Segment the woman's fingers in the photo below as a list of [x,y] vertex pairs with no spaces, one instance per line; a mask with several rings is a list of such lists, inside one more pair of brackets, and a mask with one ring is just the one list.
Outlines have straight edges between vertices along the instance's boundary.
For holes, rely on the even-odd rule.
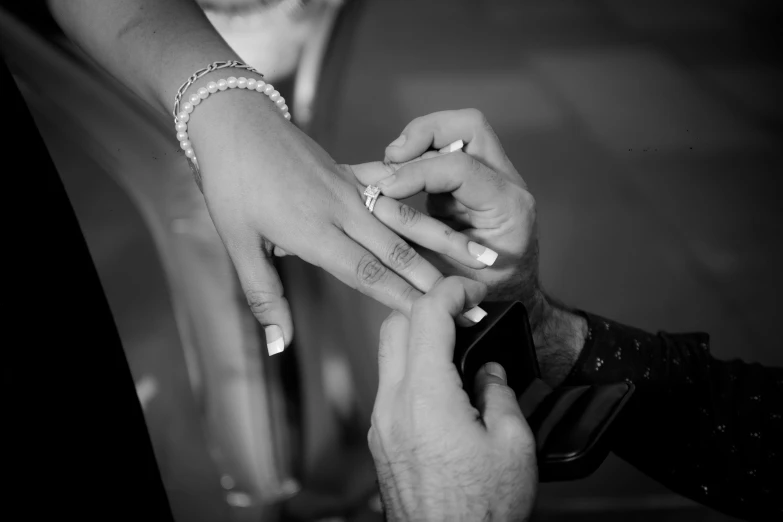
[[463,234],[454,230],[445,224],[405,204],[390,198],[380,197],[374,208],[374,216],[390,229],[411,242],[448,257],[461,264],[474,269],[481,269],[492,265],[497,257],[497,253],[492,250],[470,240]]
[[[319,258],[316,263],[344,283],[388,307],[409,316],[413,302],[423,294],[401,277],[360,244],[337,229],[332,229],[322,234],[322,246],[319,250]],[[385,227],[373,219],[381,227]]]
[[418,254],[415,249],[386,226],[371,215],[365,208],[361,208],[354,219],[343,222],[343,228],[346,234],[373,254],[387,267],[410,283],[414,287],[422,292],[427,292],[444,276],[430,263]]
[[506,156],[495,133],[482,113],[475,109],[458,110],[438,112],[417,118],[409,123],[398,138],[387,147],[385,153],[390,162],[404,163],[422,155],[431,148],[440,149],[459,139],[466,143],[465,152],[475,157],[499,172],[516,175],[516,171]]

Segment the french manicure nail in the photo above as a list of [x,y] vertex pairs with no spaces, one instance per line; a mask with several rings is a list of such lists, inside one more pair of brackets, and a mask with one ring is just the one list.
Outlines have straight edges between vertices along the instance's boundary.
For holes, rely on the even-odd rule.
[[462,149],[464,146],[464,142],[460,139],[444,147],[439,150],[440,153],[448,153],[456,151]]
[[507,378],[505,371],[501,365],[497,363],[493,362],[489,362],[483,367],[487,373],[500,379],[505,383]]
[[465,318],[474,323],[479,323],[488,313],[478,306],[476,306],[467,311],[462,314]]
[[498,256],[497,252],[472,241],[468,241],[468,251],[480,262],[488,266],[492,266],[496,260]]
[[406,136],[405,135],[401,135],[391,143],[387,146],[390,147],[400,147],[404,144],[406,140]]
[[285,347],[282,331],[280,327],[275,325],[264,327],[267,344],[268,354],[271,356],[275,355],[284,351]]

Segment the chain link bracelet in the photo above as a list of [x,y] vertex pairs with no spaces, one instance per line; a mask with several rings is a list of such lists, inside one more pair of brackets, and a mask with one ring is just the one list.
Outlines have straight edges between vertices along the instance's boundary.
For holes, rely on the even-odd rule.
[[253,90],[267,95],[281,111],[285,119],[290,121],[291,117],[284,99],[272,85],[260,79],[231,76],[214,81],[210,81],[206,86],[199,89],[183,102],[183,98],[186,92],[198,79],[211,72],[225,68],[241,69],[258,75],[263,79],[263,75],[254,68],[242,62],[236,60],[215,62],[197,71],[185,81],[176,93],[173,114],[177,139],[189,162],[196,177],[197,184],[201,187],[201,178],[198,162],[187,132],[190,115],[198,105],[212,94],[229,89],[242,89]]

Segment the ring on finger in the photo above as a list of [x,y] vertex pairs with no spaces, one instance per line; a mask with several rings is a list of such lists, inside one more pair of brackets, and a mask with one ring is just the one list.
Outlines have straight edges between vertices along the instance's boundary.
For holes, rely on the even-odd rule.
[[380,196],[380,189],[376,186],[368,185],[363,194],[366,198],[365,203],[366,208],[372,213],[379,196]]

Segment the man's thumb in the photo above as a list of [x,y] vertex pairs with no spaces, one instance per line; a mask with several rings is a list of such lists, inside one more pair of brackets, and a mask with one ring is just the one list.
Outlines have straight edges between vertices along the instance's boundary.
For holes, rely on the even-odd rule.
[[515,393],[506,383],[506,374],[502,366],[493,362],[484,365],[478,372],[475,379],[475,386],[474,395],[477,402],[476,406],[481,414],[488,431],[493,434],[509,438],[513,440],[523,435],[527,435],[530,431],[519,407]]

